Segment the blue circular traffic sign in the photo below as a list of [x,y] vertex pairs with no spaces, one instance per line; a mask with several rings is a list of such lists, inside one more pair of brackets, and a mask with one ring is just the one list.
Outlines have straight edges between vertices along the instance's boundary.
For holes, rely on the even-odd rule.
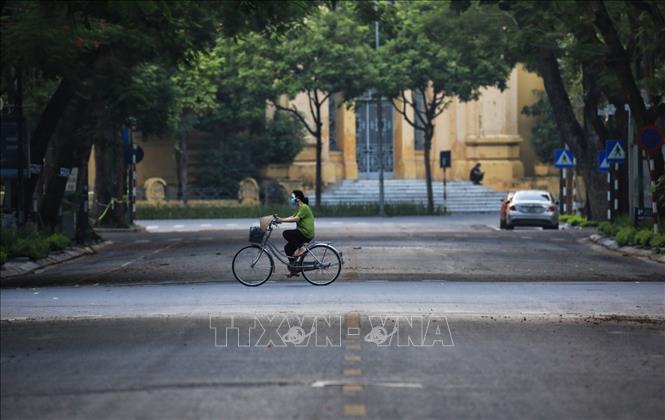
[[649,152],[656,152],[663,144],[664,136],[662,131],[658,127],[654,126],[644,126],[640,131],[637,138],[637,143],[640,148]]

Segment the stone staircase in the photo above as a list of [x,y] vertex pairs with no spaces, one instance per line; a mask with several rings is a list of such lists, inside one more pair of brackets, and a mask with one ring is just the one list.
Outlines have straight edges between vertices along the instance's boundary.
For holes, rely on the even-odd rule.
[[[455,181],[447,183],[447,210],[454,213],[471,213],[498,212],[505,193],[495,191],[482,185],[474,185],[469,181]],[[374,202],[379,202],[379,180],[344,180],[329,187],[322,194],[322,204],[354,204]],[[400,180],[392,179],[384,181],[384,195],[386,203],[421,203],[426,205],[427,201],[426,181],[422,180]],[[442,182],[433,182],[434,205],[438,207],[443,207],[443,187]]]

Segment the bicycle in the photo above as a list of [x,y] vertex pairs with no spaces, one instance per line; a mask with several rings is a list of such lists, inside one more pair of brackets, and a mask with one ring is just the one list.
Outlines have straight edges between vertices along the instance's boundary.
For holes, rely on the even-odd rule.
[[266,229],[255,227],[250,228],[250,240],[252,244],[242,248],[235,254],[232,264],[232,271],[235,278],[244,285],[252,287],[265,283],[271,276],[275,269],[274,255],[281,263],[286,265],[292,272],[301,273],[306,280],[313,285],[322,286],[330,284],[338,278],[343,264],[342,253],[328,243],[318,242],[304,243],[305,252],[291,263],[286,255],[282,253],[269,241],[274,227],[278,225],[274,214]]

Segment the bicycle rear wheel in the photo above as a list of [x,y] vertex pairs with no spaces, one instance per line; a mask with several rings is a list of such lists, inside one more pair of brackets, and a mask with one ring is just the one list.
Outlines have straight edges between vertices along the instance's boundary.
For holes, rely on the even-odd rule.
[[301,257],[300,262],[302,266],[302,273],[306,280],[312,284],[320,286],[327,285],[335,281],[339,275],[341,271],[342,262],[339,254],[335,249],[327,245],[322,244],[313,246]]
[[269,279],[274,270],[274,261],[271,255],[264,249],[257,245],[250,245],[239,250],[233,258],[232,266],[232,270],[235,277],[239,282],[247,286],[259,286]]

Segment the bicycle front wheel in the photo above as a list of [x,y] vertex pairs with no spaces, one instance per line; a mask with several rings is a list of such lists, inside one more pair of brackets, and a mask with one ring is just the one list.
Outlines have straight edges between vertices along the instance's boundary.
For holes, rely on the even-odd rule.
[[322,286],[327,285],[335,281],[339,275],[341,271],[342,262],[339,254],[335,249],[327,245],[315,245],[308,250],[300,259],[303,275],[307,281],[314,285]]
[[247,286],[259,286],[269,279],[274,270],[274,261],[271,255],[264,249],[257,245],[250,245],[238,251],[233,259],[232,266],[232,270],[235,277],[239,282]]

